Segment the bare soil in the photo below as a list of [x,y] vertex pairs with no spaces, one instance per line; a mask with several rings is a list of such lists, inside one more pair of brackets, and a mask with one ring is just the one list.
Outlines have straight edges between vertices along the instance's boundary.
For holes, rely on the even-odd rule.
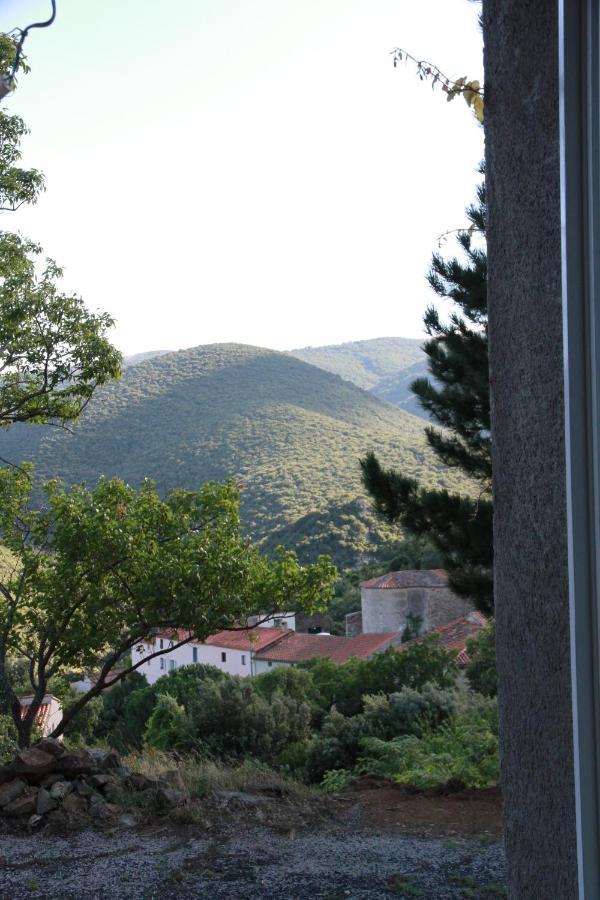
[[133,900],[149,898],[206,898],[210,900],[375,900],[398,897],[434,900],[504,897],[504,861],[500,833],[500,797],[498,791],[465,791],[444,796],[413,794],[381,780],[365,779],[350,792],[333,798],[314,797],[305,799],[243,794],[227,799],[197,801],[173,816],[133,825],[113,824],[96,829],[63,831],[47,828],[37,833],[6,834],[0,837],[0,898],[38,900]]

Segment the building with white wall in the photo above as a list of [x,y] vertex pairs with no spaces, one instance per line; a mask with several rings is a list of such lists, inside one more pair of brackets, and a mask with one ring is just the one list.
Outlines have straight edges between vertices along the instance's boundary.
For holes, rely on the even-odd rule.
[[[209,637],[203,642],[192,640],[181,646],[176,646],[190,634],[181,629],[161,632],[142,642],[133,649],[132,658],[134,663],[148,658],[137,671],[145,676],[150,685],[154,683],[161,677],[184,665],[199,664],[212,665],[231,675],[247,676],[255,674],[255,657],[256,653],[274,644],[292,631],[271,625],[267,627],[258,627],[246,630],[225,630]],[[151,656],[161,650],[165,652],[158,656]]]

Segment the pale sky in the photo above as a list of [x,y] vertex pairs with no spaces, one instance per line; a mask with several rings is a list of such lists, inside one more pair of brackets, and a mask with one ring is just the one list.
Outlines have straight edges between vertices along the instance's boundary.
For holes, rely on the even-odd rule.
[[[23,117],[31,130],[25,145],[25,161],[46,173],[47,190],[35,207],[1,218],[0,227],[34,238],[65,270],[64,287],[81,295],[90,308],[108,310],[118,322],[112,339],[125,353],[186,347],[218,341],[233,341],[283,349],[392,335],[422,337],[422,314],[432,296],[424,277],[439,234],[464,222],[463,209],[472,199],[483,148],[482,132],[460,97],[449,104],[442,93],[417,80],[413,66],[393,68],[390,52],[396,45],[434,61],[451,77],[482,78],[479,4],[457,0],[58,0],[58,18],[52,28],[30,32],[25,48],[32,71],[3,105]],[[49,0],[0,0],[0,31],[48,17]]]

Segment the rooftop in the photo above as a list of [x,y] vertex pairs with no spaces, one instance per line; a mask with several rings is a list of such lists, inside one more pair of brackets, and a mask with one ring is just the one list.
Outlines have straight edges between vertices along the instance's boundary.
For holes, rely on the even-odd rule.
[[361,582],[360,587],[368,589],[392,589],[415,588],[447,587],[448,577],[446,571],[442,569],[433,569],[431,570],[402,570],[388,573],[382,576]]
[[224,630],[208,637],[203,643],[207,645],[221,647],[226,649],[256,652],[278,642],[283,638],[294,633],[290,629],[274,627],[257,627],[245,630]]
[[272,646],[256,654],[257,659],[292,663],[306,661],[313,658],[329,658],[336,663],[340,664],[353,657],[367,658],[391,645],[399,637],[397,632],[381,634],[362,634],[352,638],[323,634],[312,634],[289,632],[283,639]]
[[401,652],[422,639],[431,635],[438,635],[440,644],[446,650],[458,650],[457,661],[460,666],[467,665],[470,660],[466,648],[466,641],[477,634],[488,622],[487,618],[480,612],[472,611],[463,616],[442,625],[414,640],[397,646],[396,651]]

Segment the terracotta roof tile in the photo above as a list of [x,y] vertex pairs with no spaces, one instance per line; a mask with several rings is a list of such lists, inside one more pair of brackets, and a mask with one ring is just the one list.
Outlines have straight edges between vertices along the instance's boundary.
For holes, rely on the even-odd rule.
[[259,627],[246,630],[224,630],[207,638],[203,643],[207,645],[221,647],[234,650],[251,651],[259,651],[279,641],[287,635],[293,633],[289,629],[272,627]]
[[291,632],[275,645],[256,654],[256,658],[267,661],[294,662],[300,662],[315,658],[330,658],[336,663],[340,664],[353,657],[368,658],[380,650],[384,649],[400,636],[396,632],[381,634],[362,634],[352,638],[332,635]]
[[434,569],[430,570],[402,570],[388,573],[382,576],[361,582],[360,587],[368,589],[392,589],[415,588],[446,587],[448,582],[448,577],[446,571],[442,569]]
[[480,612],[472,611],[463,616],[437,627],[421,637],[396,647],[397,651],[401,652],[423,638],[435,634],[439,636],[439,644],[447,650],[458,650],[457,663],[461,666],[467,665],[470,660],[466,648],[466,641],[477,634],[488,622],[487,618]]

